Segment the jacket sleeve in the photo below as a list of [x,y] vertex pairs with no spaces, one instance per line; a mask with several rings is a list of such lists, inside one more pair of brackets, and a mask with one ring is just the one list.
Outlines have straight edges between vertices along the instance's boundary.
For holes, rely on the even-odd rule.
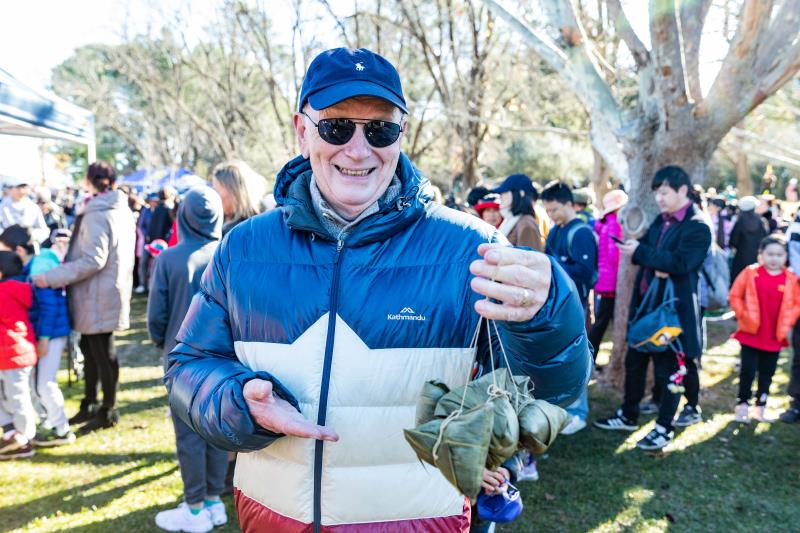
[[49,238],[50,234],[50,230],[46,223],[43,215],[40,209],[36,208],[37,214],[34,224],[30,229],[31,229],[32,238],[40,244]]
[[591,286],[591,282],[597,265],[597,246],[593,231],[587,225],[587,229],[583,229],[576,231],[573,237],[572,248],[573,257],[570,257],[570,261],[565,263],[560,263],[569,276],[587,286]]
[[88,244],[75,259],[62,264],[44,273],[46,279],[51,287],[62,287],[73,284],[88,278],[102,269],[106,264],[108,258],[110,245],[109,238],[110,234],[109,221],[102,216],[95,216],[91,213],[84,216],[81,226],[81,231],[87,231],[85,240]]
[[788,242],[789,262],[791,270],[796,274],[800,274],[800,224],[795,221],[790,227],[787,233]]
[[217,249],[213,259],[204,272],[199,292],[195,295],[177,337],[178,344],[169,355],[169,367],[164,378],[169,394],[171,410],[208,442],[220,448],[232,451],[253,451],[266,447],[282,435],[271,432],[258,425],[251,415],[243,396],[243,387],[247,381],[258,378],[272,382],[274,393],[299,409],[297,400],[277,379],[267,372],[251,370],[239,362],[235,353],[227,299],[226,274],[229,262],[228,248],[229,238]]
[[745,292],[747,281],[746,279],[748,275],[747,269],[744,269],[736,278],[729,292],[729,302],[731,309],[735,312],[738,321],[743,317],[746,312],[745,301]]
[[147,309],[147,325],[150,338],[155,345],[160,348],[164,345],[169,319],[169,278],[164,260],[159,262],[159,257],[156,257],[151,278]]
[[586,386],[591,374],[592,358],[585,330],[583,309],[574,284],[554,259],[550,258],[552,279],[549,295],[544,305],[531,320],[524,322],[499,322],[500,335],[514,373],[530,376],[534,384],[534,397],[565,406],[575,400]]
[[640,243],[633,255],[633,262],[641,266],[673,275],[682,275],[699,269],[707,256],[711,241],[711,232],[707,225],[694,221],[690,221],[691,226],[679,236],[678,247],[674,250],[667,250],[644,243]]
[[30,313],[31,319],[35,334],[37,338],[49,338],[54,336],[54,327],[58,321],[61,310],[60,308],[59,301],[54,289],[50,288],[41,288],[33,287],[34,299],[34,305]]

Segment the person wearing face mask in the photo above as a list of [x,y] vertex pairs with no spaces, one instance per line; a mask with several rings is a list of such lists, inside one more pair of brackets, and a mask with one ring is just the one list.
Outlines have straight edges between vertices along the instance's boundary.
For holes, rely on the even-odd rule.
[[531,179],[526,174],[511,174],[501,184],[491,191],[500,195],[500,211],[503,221],[498,229],[502,234],[506,236],[512,245],[527,247],[537,251],[543,251],[543,238],[535,215],[534,204],[538,198],[538,194]]
[[[401,431],[414,426],[416,399],[425,380],[436,379],[451,386],[464,385],[473,372],[486,373],[500,345],[491,349],[488,336],[479,334],[480,317],[495,320],[514,371],[533,378],[538,399],[569,404],[584,388],[592,367],[583,324],[573,316],[583,316],[579,299],[562,268],[542,253],[510,247],[502,234],[478,218],[433,202],[430,182],[400,150],[409,115],[399,76],[391,62],[367,49],[338,48],[321,53],[310,63],[292,119],[301,153],[280,170],[274,190],[277,209],[250,218],[231,229],[215,251],[176,338],[165,377],[172,411],[196,433],[219,448],[241,452],[237,461],[234,492],[240,525],[244,532],[345,531],[441,531],[466,533],[470,527],[471,504],[436,469],[423,467]],[[484,491],[495,492],[507,478],[506,471],[483,471]]]

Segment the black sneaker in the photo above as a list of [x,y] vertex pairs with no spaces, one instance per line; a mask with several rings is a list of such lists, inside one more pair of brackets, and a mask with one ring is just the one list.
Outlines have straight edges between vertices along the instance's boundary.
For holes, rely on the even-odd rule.
[[85,399],[81,401],[79,412],[68,420],[70,426],[87,422],[93,418],[99,409],[99,404],[90,402],[87,402]]
[[621,409],[619,409],[614,416],[602,419],[595,420],[592,424],[596,427],[607,430],[618,430],[631,432],[637,430],[639,427],[637,423],[624,416]]
[[636,447],[648,451],[661,450],[671,442],[674,436],[674,431],[668,431],[663,427],[657,424],[656,424],[654,429],[649,432],[644,438],[637,442]]
[[700,407],[693,407],[687,404],[681,412],[674,422],[674,425],[680,427],[685,427],[702,422],[703,420]]
[[81,435],[86,434],[101,429],[111,428],[117,424],[119,420],[119,416],[116,409],[101,406],[98,410],[94,417],[78,430],[78,434]]
[[70,429],[64,434],[60,436],[54,428],[50,428],[50,429],[38,431],[32,440],[33,444],[38,447],[51,447],[65,445],[75,442],[76,438],[75,434]]
[[788,409],[779,416],[779,418],[782,422],[789,423],[797,423],[800,419],[800,408],[796,407],[791,407]]
[[2,440],[2,448],[0,448],[0,460],[9,460],[27,458],[32,457],[35,453],[31,443],[20,434],[16,432],[10,438]]

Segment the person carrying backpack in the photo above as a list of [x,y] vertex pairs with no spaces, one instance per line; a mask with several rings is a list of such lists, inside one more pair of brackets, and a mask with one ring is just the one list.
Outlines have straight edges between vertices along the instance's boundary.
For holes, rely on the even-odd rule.
[[[597,241],[594,232],[590,226],[577,217],[572,190],[565,184],[555,181],[543,191],[541,197],[546,211],[554,224],[546,240],[545,253],[553,257],[567,273],[576,285],[584,311],[588,309],[589,295],[598,278],[597,258],[598,252]],[[588,390],[584,389],[581,395],[567,410],[573,418],[561,434],[573,434],[585,427],[588,413]]]

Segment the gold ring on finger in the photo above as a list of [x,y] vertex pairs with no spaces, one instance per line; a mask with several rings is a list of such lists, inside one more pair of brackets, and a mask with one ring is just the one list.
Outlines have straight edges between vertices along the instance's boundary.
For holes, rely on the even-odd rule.
[[520,304],[521,307],[528,307],[531,303],[529,299],[529,293],[527,289],[523,289],[523,295]]

